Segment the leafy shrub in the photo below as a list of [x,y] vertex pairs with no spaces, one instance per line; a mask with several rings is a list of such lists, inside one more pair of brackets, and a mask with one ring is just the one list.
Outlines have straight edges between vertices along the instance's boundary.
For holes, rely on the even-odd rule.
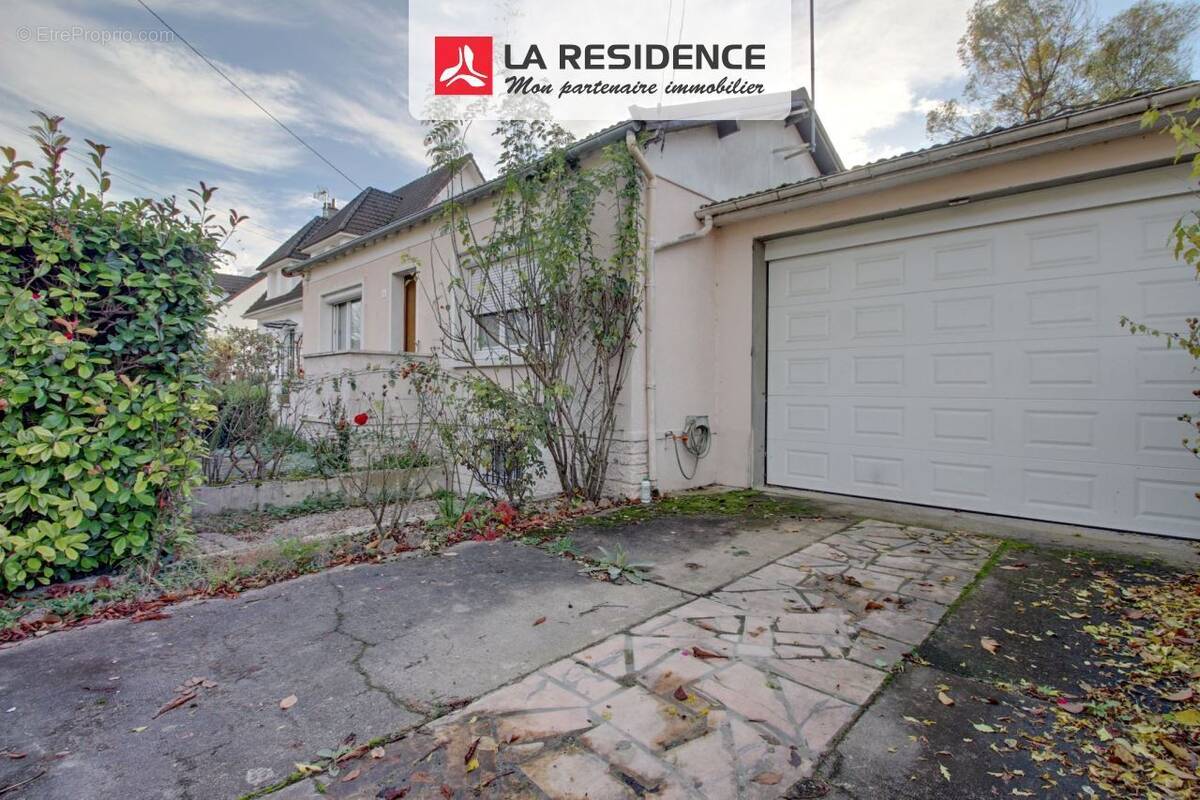
[[[104,197],[111,181],[102,167],[106,146],[88,142],[97,191],[75,184],[61,166],[69,139],[60,132],[61,118],[40,115],[43,124],[34,136],[46,165],[27,177],[12,148],[1,149],[8,162],[0,176],[0,587],[9,591],[89,571],[131,556],[154,555],[174,528],[175,508],[198,478],[204,443],[195,426],[212,417],[205,377],[204,335],[213,303],[213,263],[229,230],[214,224],[208,205],[214,190],[201,184],[190,203],[196,216],[185,213],[174,201],[110,201]],[[231,213],[230,227],[241,219]]]
[[273,431],[270,389],[265,385],[247,382],[236,382],[223,387],[217,396],[217,423],[213,430],[213,436],[210,441],[211,446],[223,448],[240,446],[247,442],[267,439]]
[[274,335],[257,329],[233,328],[210,337],[209,346],[209,377],[216,385],[243,382],[267,383],[275,377],[280,360],[280,343]]

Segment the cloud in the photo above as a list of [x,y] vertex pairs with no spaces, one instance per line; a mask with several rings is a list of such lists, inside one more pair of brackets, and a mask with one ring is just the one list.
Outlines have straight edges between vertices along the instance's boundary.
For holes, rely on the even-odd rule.
[[[254,171],[281,169],[295,164],[300,154],[290,140],[254,106],[177,42],[100,42],[77,39],[62,41],[19,41],[16,27],[9,27],[0,40],[0,73],[5,75],[3,90],[24,105],[67,115],[71,121],[109,139],[164,148],[217,163]],[[299,78],[285,74],[260,74],[229,68],[235,80],[242,81],[281,118],[295,120],[300,110],[293,97],[298,93]],[[70,30],[73,26],[106,31],[114,26],[90,17],[68,13],[47,3],[22,3],[8,8],[8,19],[20,19],[23,28],[34,32]]]
[[913,141],[910,132],[900,142],[879,144],[879,133],[900,123],[907,115],[924,114],[930,101],[924,94],[937,85],[961,79],[963,73],[957,57],[957,41],[965,30],[970,0],[924,0],[919,3],[898,4],[884,0],[846,0],[817,6],[817,110],[847,166],[921,146],[924,141]]
[[[180,42],[19,41],[13,28],[0,33],[0,74],[7,76],[1,92],[10,96],[0,119],[24,124],[23,114],[13,115],[15,108],[44,108],[66,115],[70,121],[109,140],[152,146],[248,172],[277,172],[310,162],[313,156]],[[406,114],[401,96],[376,74],[377,85],[344,79],[325,84],[320,74],[301,75],[291,71],[257,71],[217,62],[220,68],[279,119],[306,138],[324,136],[368,148],[381,156],[423,161],[420,127]],[[73,28],[110,29],[115,26],[70,7],[24,1],[7,10],[29,30],[61,30]],[[402,26],[381,24],[369,50],[384,53]],[[148,29],[158,29],[152,19]]]

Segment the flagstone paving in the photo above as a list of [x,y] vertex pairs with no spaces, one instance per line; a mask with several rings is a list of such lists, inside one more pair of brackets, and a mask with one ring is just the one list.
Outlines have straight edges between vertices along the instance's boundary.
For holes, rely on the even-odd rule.
[[[348,763],[342,778],[319,778],[324,796],[406,798],[488,797],[519,798],[684,798],[716,800],[780,797],[793,782],[811,775],[817,761],[882,685],[890,667],[924,640],[989,557],[997,542],[983,538],[867,520],[786,556],[734,582],[548,666],[387,747],[383,757]],[[284,790],[287,797],[318,796],[311,780]]]

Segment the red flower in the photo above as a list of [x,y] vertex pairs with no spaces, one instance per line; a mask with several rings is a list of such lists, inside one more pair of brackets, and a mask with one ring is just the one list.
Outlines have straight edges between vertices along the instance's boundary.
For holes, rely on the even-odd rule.
[[35,291],[31,293],[31,298],[34,300],[38,300],[42,297],[41,296],[40,292]]
[[69,341],[72,341],[75,337],[72,331],[69,330],[64,333],[64,337]]
[[357,426],[361,426],[365,425],[368,421],[368,414],[364,412],[358,414],[353,418],[354,422]]

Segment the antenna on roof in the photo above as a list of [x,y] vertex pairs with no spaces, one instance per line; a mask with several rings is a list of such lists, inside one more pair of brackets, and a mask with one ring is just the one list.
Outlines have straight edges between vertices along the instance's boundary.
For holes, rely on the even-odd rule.
[[322,216],[326,218],[332,217],[336,210],[336,200],[331,197],[327,188],[322,187],[313,192],[313,198],[321,202],[322,210]]
[[809,16],[810,28],[810,83],[809,102],[810,128],[809,145],[812,153],[815,154],[817,145],[816,132],[815,87],[815,0],[810,0],[810,12]]

